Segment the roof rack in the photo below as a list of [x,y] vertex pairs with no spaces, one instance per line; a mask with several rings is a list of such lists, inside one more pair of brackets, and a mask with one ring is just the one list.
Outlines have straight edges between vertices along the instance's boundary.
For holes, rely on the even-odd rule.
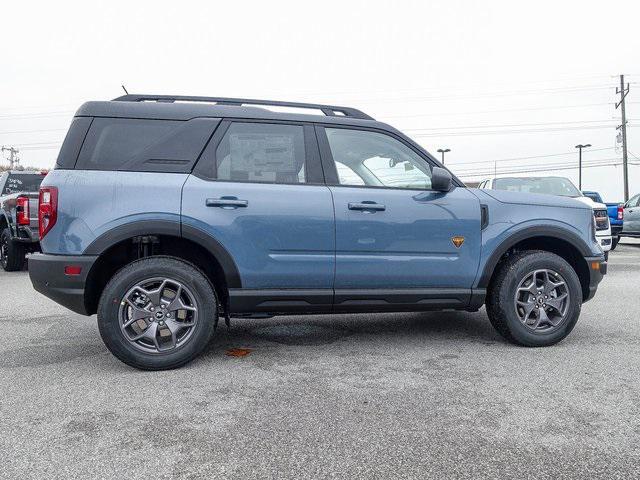
[[328,116],[341,116],[359,119],[374,120],[373,118],[358,109],[347,107],[316,104],[278,101],[234,98],[211,97],[195,96],[151,95],[150,95],[128,94],[114,99],[114,101],[142,102],[149,101],[172,103],[179,101],[214,103],[218,105],[231,105],[235,106],[252,105],[259,105],[283,107],[305,108],[319,110]]

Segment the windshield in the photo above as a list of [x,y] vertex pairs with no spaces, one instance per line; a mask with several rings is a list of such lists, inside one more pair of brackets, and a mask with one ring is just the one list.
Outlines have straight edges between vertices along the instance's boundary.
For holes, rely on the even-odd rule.
[[494,181],[494,188],[501,190],[553,195],[571,197],[579,197],[583,195],[580,192],[569,179],[562,177],[536,177],[516,178],[513,177],[509,178],[499,178]]
[[[0,177],[0,185],[2,188],[0,195],[7,195],[17,193],[37,193],[41,183],[45,175],[36,174],[8,173]],[[4,178],[6,181],[3,185]]]

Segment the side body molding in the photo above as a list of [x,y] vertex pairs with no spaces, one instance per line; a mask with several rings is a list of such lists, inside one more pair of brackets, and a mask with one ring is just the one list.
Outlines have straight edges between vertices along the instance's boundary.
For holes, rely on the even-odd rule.
[[113,245],[132,237],[150,235],[168,235],[187,239],[199,245],[215,256],[222,268],[229,288],[241,288],[242,286],[238,269],[230,254],[217,240],[198,228],[187,225],[181,225],[178,221],[156,220],[142,220],[119,226],[103,234],[94,240],[84,251],[82,255],[100,255]]

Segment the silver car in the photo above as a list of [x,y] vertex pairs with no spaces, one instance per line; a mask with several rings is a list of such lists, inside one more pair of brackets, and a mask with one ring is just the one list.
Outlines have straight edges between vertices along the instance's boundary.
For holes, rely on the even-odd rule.
[[624,204],[623,223],[623,229],[621,235],[632,237],[640,237],[640,193],[631,198]]

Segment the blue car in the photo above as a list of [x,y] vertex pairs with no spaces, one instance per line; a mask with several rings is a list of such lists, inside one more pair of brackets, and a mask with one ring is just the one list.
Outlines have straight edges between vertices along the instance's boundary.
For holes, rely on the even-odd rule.
[[475,311],[485,304],[489,320],[505,339],[524,346],[551,346],[566,337],[577,323],[582,303],[592,298],[608,266],[596,238],[593,209],[575,199],[513,192],[468,189],[427,151],[397,130],[354,108],[258,100],[152,95],[128,95],[111,101],[84,103],[76,113],[54,167],[44,180],[39,195],[39,222],[42,253],[29,257],[30,276],[35,289],[75,312],[97,317],[100,334],[109,350],[122,361],[137,368],[153,370],[179,367],[197,356],[211,340],[220,318],[293,314],[458,310]]

